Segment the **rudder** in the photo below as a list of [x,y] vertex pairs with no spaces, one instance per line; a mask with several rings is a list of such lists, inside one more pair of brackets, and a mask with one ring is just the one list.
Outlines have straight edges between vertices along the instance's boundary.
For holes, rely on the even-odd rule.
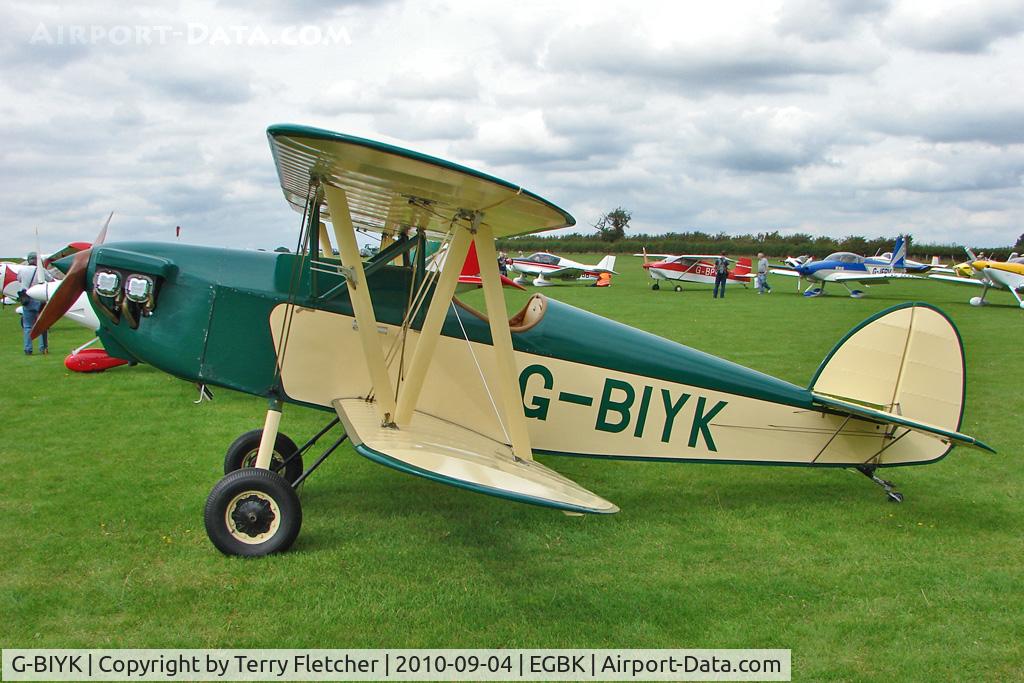
[[921,303],[907,303],[885,310],[866,320],[852,330],[837,344],[820,365],[809,387],[814,392],[854,402],[954,431],[960,429],[966,385],[965,361],[961,338],[953,322],[935,307]]

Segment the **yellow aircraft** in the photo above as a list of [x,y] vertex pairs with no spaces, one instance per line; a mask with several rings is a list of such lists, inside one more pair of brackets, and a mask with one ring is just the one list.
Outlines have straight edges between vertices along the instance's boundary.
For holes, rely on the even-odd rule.
[[1012,257],[1006,262],[977,259],[970,250],[966,250],[970,259],[966,264],[959,265],[956,269],[958,273],[964,273],[966,265],[977,277],[955,276],[936,274],[928,275],[932,279],[984,288],[980,296],[972,297],[969,302],[972,306],[982,306],[988,303],[985,298],[990,289],[1006,289],[1014,296],[1020,307],[1024,309],[1024,303],[1019,292],[1024,289],[1024,257]]

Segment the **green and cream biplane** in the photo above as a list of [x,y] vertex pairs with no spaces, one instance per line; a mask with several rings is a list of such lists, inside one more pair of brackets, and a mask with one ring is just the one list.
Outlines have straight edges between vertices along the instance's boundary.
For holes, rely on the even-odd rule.
[[[538,295],[509,319],[497,268],[482,268],[484,311],[473,310],[454,297],[459,271],[472,242],[483,264],[496,264],[494,238],[571,226],[575,220],[559,207],[513,184],[446,161],[373,141],[306,127],[276,124],[267,133],[285,198],[303,216],[296,254],[271,254],[163,243],[105,243],[65,260],[66,281],[41,317],[36,334],[54,321],[70,298],[85,290],[102,324],[98,333],[109,354],[152,365],[184,379],[265,396],[270,402],[263,427],[242,435],[228,450],[224,475],[205,503],[205,525],[214,545],[227,554],[261,555],[289,548],[299,532],[302,514],[297,488],[347,437],[358,453],[378,463],[442,483],[570,513],[616,513],[617,506],[542,464],[535,457],[562,455],[644,460],[798,465],[857,469],[884,487],[891,500],[902,499],[877,469],[934,462],[956,445],[988,448],[959,430],[964,405],[965,369],[960,335],[945,314],[925,304],[905,304],[878,314],[851,331],[825,359],[807,388],[795,385]],[[331,422],[300,449],[278,429],[285,402],[332,412]],[[365,262],[358,253],[356,230],[382,232],[382,250]],[[344,432],[307,468],[301,458],[340,422]],[[425,246],[430,238],[441,239],[448,254],[441,269],[427,267]]]

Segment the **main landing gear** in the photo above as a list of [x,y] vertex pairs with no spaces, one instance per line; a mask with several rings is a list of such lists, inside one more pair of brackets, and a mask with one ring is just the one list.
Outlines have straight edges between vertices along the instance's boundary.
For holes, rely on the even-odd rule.
[[[339,423],[337,416],[299,449],[287,435],[277,432],[281,410],[271,408],[265,428],[243,433],[228,448],[224,463],[225,476],[213,487],[206,501],[204,519],[207,535],[216,548],[227,555],[260,556],[287,550],[298,536],[302,521],[301,504],[297,489],[348,437],[344,433],[323,452],[309,468],[303,469],[302,456]],[[263,438],[265,431],[274,435],[273,441]],[[264,458],[259,457],[265,447]]]
[[877,467],[875,466],[862,465],[856,467],[856,470],[870,479],[885,490],[888,500],[894,503],[901,503],[903,500],[903,495],[894,489],[894,484],[887,480],[882,479],[875,474]]

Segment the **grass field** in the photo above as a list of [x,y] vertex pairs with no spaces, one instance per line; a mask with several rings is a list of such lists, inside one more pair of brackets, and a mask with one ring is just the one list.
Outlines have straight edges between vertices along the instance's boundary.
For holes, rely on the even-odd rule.
[[[803,385],[831,347],[848,329],[873,312],[912,298],[936,303],[956,320],[968,351],[968,405],[962,429],[998,449],[998,456],[957,449],[939,464],[888,471],[907,499],[897,506],[863,476],[842,470],[771,467],[607,462],[550,456],[544,462],[622,507],[618,516],[577,518],[446,487],[377,466],[344,447],[303,486],[303,530],[291,553],[253,561],[221,556],[208,542],[202,524],[202,504],[221,471],[224,449],[239,433],[261,425],[266,404],[259,399],[217,389],[215,402],[194,406],[195,388],[148,367],[120,368],[98,375],[69,374],[61,364],[66,351],[90,338],[87,331],[62,321],[51,334],[52,355],[24,357],[13,308],[0,313],[0,359],[4,379],[0,542],[5,552],[0,580],[0,647],[792,647],[794,680],[1024,680],[1024,472],[1019,359],[1024,316],[1007,293],[992,293],[993,305],[981,311],[965,304],[975,292],[931,282],[874,287],[859,301],[838,294],[809,301],[795,295],[793,283],[776,276],[770,297],[736,288],[716,302],[707,288],[652,292],[635,258],[620,257],[612,288],[550,287],[545,294]],[[325,413],[286,408],[282,429],[301,443],[329,418]]]

